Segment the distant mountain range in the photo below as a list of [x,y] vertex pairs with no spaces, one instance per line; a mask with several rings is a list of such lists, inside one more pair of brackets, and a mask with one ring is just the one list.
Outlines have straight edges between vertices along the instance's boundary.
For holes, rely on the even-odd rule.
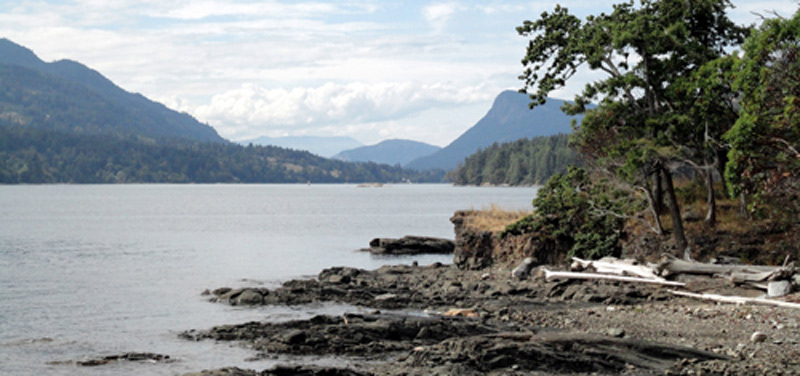
[[266,146],[270,145],[298,150],[304,150],[323,157],[329,158],[342,151],[359,147],[364,145],[362,143],[350,137],[333,137],[311,136],[266,137],[266,136],[250,140],[240,141],[238,143],[244,145],[252,144]]
[[65,60],[49,63],[42,62],[33,52],[6,39],[0,39],[0,184],[33,183],[287,183],[441,182],[442,172],[418,172],[376,163],[352,163],[324,158],[307,152],[273,146],[239,145],[223,139],[209,126],[184,113],[179,113],[139,95],[123,90],[97,72],[77,62]]
[[393,139],[391,140],[386,140],[374,145],[360,147],[340,152],[332,158],[346,161],[383,163],[391,165],[399,164],[403,165],[415,159],[430,155],[442,149],[440,147],[420,142],[408,140]]
[[554,135],[562,133],[572,133],[571,118],[559,110],[565,101],[549,98],[546,104],[530,110],[528,106],[530,100],[526,94],[510,91],[505,91],[497,96],[489,112],[472,127],[451,143],[441,150],[430,155],[419,158],[408,163],[403,167],[419,170],[439,169],[452,170],[472,154],[495,143],[503,143],[515,141],[520,139]]
[[[511,91],[501,92],[487,114],[472,127],[445,148],[407,140],[390,140],[366,147],[349,137],[302,137],[260,138],[244,142],[244,146],[231,143],[219,136],[213,128],[198,121],[188,114],[174,111],[139,94],[127,92],[97,72],[75,61],[65,60],[47,63],[38,58],[33,51],[0,37],[0,182],[237,182],[284,182],[323,181],[327,182],[394,181],[434,181],[444,175],[440,170],[452,170],[472,154],[493,144],[570,132],[570,118],[560,111],[561,100],[549,99],[547,104],[529,111],[527,95]],[[341,161],[331,161],[297,150],[309,150],[316,155],[369,163],[357,166]],[[426,173],[413,174],[392,166],[398,165]],[[157,146],[161,149],[148,149],[137,144]],[[118,150],[106,147],[113,143]],[[191,145],[202,142],[202,147]]]
[[146,139],[159,140],[178,138],[206,142],[226,142],[213,128],[196,120],[188,114],[176,112],[159,103],[150,100],[141,95],[125,91],[97,72],[75,61],[63,60],[50,63],[43,62],[29,49],[2,38],[0,42],[0,95],[0,124],[14,124],[43,129],[88,134],[110,134],[126,137],[133,136]]

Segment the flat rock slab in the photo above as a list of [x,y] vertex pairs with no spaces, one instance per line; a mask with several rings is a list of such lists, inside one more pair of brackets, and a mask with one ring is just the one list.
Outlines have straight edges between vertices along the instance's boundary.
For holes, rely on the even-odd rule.
[[104,365],[112,363],[128,361],[131,362],[173,362],[169,355],[150,353],[138,353],[132,352],[122,354],[107,356],[99,358],[87,359],[75,362],[77,366],[91,367]]
[[447,239],[431,237],[413,236],[405,236],[399,239],[389,238],[376,238],[370,241],[370,247],[362,250],[375,254],[386,255],[403,255],[426,254],[449,254],[454,252],[455,246],[454,241]]
[[270,369],[259,372],[254,370],[243,369],[236,367],[231,367],[214,370],[205,370],[201,372],[186,374],[183,376],[302,376],[372,376],[372,373],[354,370],[347,368],[324,367],[309,365],[299,365],[295,366],[289,365],[279,365]]
[[[695,359],[700,360],[725,359],[724,356],[687,347],[579,333],[554,331],[527,335],[519,333],[496,333],[477,336],[452,338],[430,347],[418,349],[402,361],[403,366],[424,370],[437,369],[437,372],[467,374],[484,374],[499,370],[513,369],[518,372],[577,373],[616,373],[633,368],[650,372],[655,371],[662,373],[681,359]],[[453,369],[442,369],[443,364],[455,365]]]
[[182,338],[193,340],[213,339],[219,341],[247,341],[257,351],[263,354],[274,353],[298,355],[325,355],[384,356],[389,353],[409,350],[419,346],[431,345],[456,336],[468,336],[489,333],[496,331],[477,320],[458,317],[433,317],[413,315],[389,314],[346,314],[342,316],[316,316],[307,320],[298,320],[280,323],[253,322],[237,325],[218,326],[206,331],[189,331],[181,334]]

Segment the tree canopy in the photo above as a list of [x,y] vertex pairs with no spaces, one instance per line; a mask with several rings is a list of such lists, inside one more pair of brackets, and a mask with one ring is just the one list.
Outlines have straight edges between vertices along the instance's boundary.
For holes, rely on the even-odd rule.
[[[582,22],[565,8],[557,7],[553,13],[545,13],[535,22],[526,22],[517,30],[523,35],[532,37],[523,63],[527,68],[521,77],[531,91],[532,106],[542,103],[550,92],[565,85],[581,64],[606,73],[606,79],[588,84],[572,105],[564,106],[567,113],[586,114],[574,137],[579,150],[602,170],[617,178],[619,182],[641,187],[648,196],[656,218],[661,209],[661,193],[663,187],[673,222],[673,234],[677,248],[681,251],[688,245],[683,232],[679,206],[675,198],[670,163],[682,156],[681,151],[692,144],[685,139],[698,132],[685,131],[699,128],[698,119],[688,116],[703,92],[697,91],[687,94],[687,87],[692,87],[699,68],[725,55],[725,48],[742,42],[745,30],[737,26],[725,16],[725,8],[731,4],[725,0],[705,0],[688,2],[680,0],[643,1],[637,6],[633,1],[614,5],[612,13],[589,17]],[[592,102],[598,102],[597,108],[586,108]]]
[[741,94],[741,112],[735,124],[725,137],[731,146],[726,173],[729,182],[728,189],[733,194],[745,193],[755,195],[757,202],[779,202],[779,212],[795,215],[800,211],[800,130],[800,61],[797,56],[800,51],[800,10],[791,19],[777,18],[765,20],[760,28],[753,33],[744,45],[744,54],[736,66],[737,75],[734,88]]

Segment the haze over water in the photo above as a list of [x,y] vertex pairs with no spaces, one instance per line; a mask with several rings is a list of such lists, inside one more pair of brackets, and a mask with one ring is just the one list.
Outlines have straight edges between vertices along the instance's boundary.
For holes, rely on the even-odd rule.
[[[312,276],[330,266],[350,266],[372,269],[391,263],[451,262],[451,256],[426,256],[395,258],[377,257],[354,250],[367,246],[371,238],[419,235],[453,238],[453,226],[448,220],[455,210],[488,207],[492,204],[511,209],[529,209],[537,188],[485,188],[438,185],[397,185],[380,188],[358,188],[352,185],[49,185],[45,186],[0,186],[0,374],[19,375],[50,374],[136,374],[169,375],[227,366],[263,369],[287,358],[254,362],[244,361],[253,353],[227,344],[178,340],[180,331],[255,320],[288,320],[323,312],[340,312],[357,308],[332,305],[242,308],[210,303],[199,294],[204,290],[227,286],[263,285],[271,288],[290,278]],[[92,368],[47,364],[118,354],[126,352],[152,352],[169,355],[177,361],[166,364],[123,363]],[[331,362],[337,360],[294,358],[287,361]]]

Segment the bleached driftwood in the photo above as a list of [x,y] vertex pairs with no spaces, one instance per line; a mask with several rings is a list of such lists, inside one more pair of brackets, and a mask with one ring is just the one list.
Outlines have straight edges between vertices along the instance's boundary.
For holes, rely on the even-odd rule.
[[598,273],[603,274],[611,274],[623,276],[632,276],[660,280],[665,280],[656,274],[653,269],[647,266],[637,264],[635,260],[623,259],[619,259],[611,257],[606,257],[599,260],[591,261],[573,257],[573,270],[581,271],[592,268]]
[[785,280],[789,280],[795,272],[793,263],[791,265],[783,267],[776,267],[774,270],[755,273],[749,272],[743,272],[735,271],[730,273],[730,280],[734,283],[740,284],[741,283],[749,283],[753,282],[755,283],[768,281]]
[[611,280],[616,281],[637,283],[654,284],[668,286],[681,287],[685,286],[685,283],[648,278],[632,277],[593,273],[568,272],[554,271],[543,269],[544,276],[547,281],[558,279],[573,279],[602,280]]
[[800,303],[795,303],[769,299],[759,298],[751,298],[735,296],[729,296],[714,294],[702,294],[679,291],[673,290],[669,290],[669,292],[675,295],[725,303],[738,304],[755,304],[766,305],[790,308],[800,309]]
[[773,273],[782,267],[743,265],[713,264],[694,262],[673,258],[662,262],[657,265],[655,269],[657,274],[663,277],[676,274],[692,274],[715,275],[730,275],[733,273],[747,273],[751,274],[768,273]]

